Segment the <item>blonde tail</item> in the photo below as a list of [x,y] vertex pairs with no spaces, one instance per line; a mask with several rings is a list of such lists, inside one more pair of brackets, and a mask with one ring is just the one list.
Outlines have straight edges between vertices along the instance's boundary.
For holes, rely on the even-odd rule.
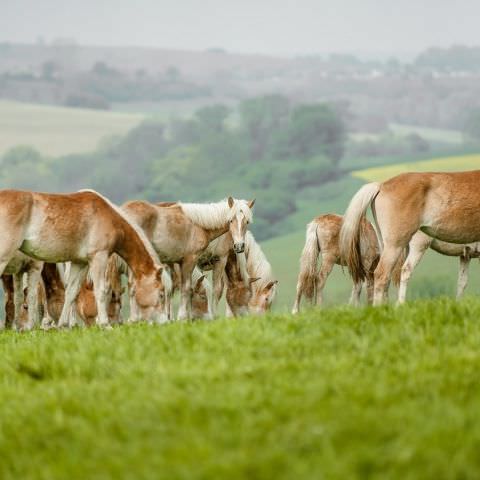
[[362,227],[362,221],[365,217],[367,209],[380,191],[380,183],[374,182],[362,186],[352,199],[344,215],[339,240],[340,254],[346,263],[354,282],[361,282],[365,280],[367,273],[361,257],[361,241],[365,231]]

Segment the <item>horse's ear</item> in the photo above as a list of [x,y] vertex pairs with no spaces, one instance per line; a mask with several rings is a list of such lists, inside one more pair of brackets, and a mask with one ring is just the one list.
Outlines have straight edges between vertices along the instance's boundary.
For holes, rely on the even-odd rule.
[[249,208],[252,209],[255,203],[256,199],[253,199],[249,201],[248,204]]
[[197,281],[195,285],[195,291],[199,291],[200,287],[201,288],[203,280],[205,279],[206,275],[202,275]]
[[230,208],[233,208],[234,204],[234,200],[231,196],[229,197],[228,198],[228,204]]
[[249,284],[252,284],[258,281],[258,279],[259,281],[261,277],[256,277],[254,278],[250,278],[249,280]]
[[264,289],[266,292],[273,288],[277,283],[278,285],[278,280],[274,280],[276,281],[272,281],[267,284],[264,288]]
[[158,269],[156,273],[156,276],[157,280],[161,282],[162,281],[163,267],[162,267],[158,268]]

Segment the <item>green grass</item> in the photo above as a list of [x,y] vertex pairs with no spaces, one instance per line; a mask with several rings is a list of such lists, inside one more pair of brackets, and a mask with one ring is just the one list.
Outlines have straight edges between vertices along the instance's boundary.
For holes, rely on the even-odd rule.
[[34,147],[44,154],[54,156],[72,153],[77,153],[94,150],[100,140],[105,137],[124,134],[143,120],[144,116],[139,114],[124,113],[67,108],[51,106],[27,104],[8,101],[0,101],[0,156],[10,148],[19,145],[28,145]]
[[417,134],[430,141],[437,141],[445,143],[459,144],[463,143],[464,139],[462,132],[457,130],[433,128],[413,125],[399,124],[394,123],[389,125],[389,129],[396,135],[404,136],[411,134]]
[[0,336],[0,387],[2,406],[0,417],[0,479],[126,478],[159,479],[301,479],[324,478],[333,479],[480,478],[480,423],[477,416],[480,406],[480,322],[480,301],[469,299],[458,304],[448,299],[413,303],[401,308],[358,309],[340,308],[312,311],[297,317],[279,316],[153,327],[144,325],[126,326],[105,332],[95,329],[60,332],[4,333]]

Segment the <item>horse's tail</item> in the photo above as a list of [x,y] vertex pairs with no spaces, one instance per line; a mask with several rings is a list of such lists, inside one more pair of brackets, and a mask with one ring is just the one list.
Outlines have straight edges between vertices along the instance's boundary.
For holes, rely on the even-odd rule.
[[300,270],[297,283],[297,292],[301,290],[306,297],[311,303],[315,294],[317,269],[317,263],[320,252],[320,248],[317,235],[318,224],[314,221],[313,221],[307,225],[305,243],[300,260]]
[[361,244],[366,232],[365,231],[363,219],[364,219],[368,208],[376,197],[380,190],[380,183],[374,182],[365,185],[354,195],[344,215],[340,232],[339,242],[340,254],[342,258],[346,263],[354,282],[359,283],[365,280],[367,273],[361,257]]

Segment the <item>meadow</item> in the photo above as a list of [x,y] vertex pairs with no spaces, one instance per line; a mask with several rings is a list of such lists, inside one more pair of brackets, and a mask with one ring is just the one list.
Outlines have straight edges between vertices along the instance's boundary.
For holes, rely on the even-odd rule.
[[24,145],[32,146],[45,155],[53,156],[90,151],[94,150],[100,141],[106,137],[124,134],[137,125],[145,118],[143,114],[89,110],[14,102],[10,101],[0,100],[0,156],[13,146]]
[[210,322],[176,323],[163,326],[131,325],[104,332],[96,328],[71,331],[36,331],[20,335],[9,331],[0,335],[0,387],[2,402],[0,417],[0,478],[5,480],[22,478],[51,480],[69,478],[213,479],[217,478],[294,479],[328,478],[337,479],[479,478],[480,472],[478,411],[480,404],[478,373],[480,366],[480,301],[470,298],[459,303],[440,297],[434,301],[418,301],[396,309],[391,307],[350,309],[346,307],[312,310],[297,317],[282,315]]

